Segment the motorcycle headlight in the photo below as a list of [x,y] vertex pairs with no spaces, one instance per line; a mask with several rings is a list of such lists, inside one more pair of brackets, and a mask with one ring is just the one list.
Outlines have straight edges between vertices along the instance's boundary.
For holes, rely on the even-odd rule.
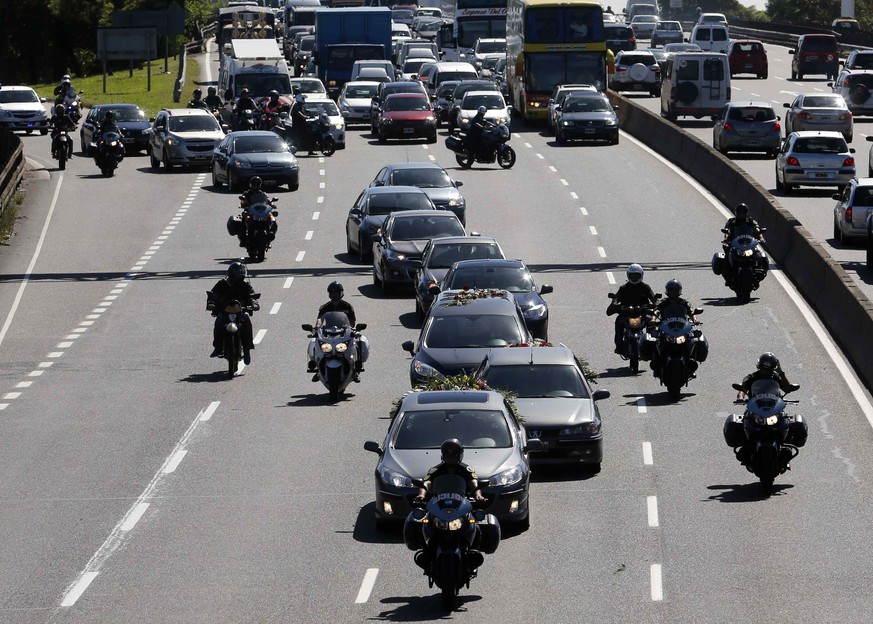
[[680,344],[684,344],[686,341],[686,336],[682,335],[681,336],[677,336],[675,337],[671,336],[667,336],[667,341],[671,343]]
[[519,482],[522,478],[524,474],[522,466],[520,464],[503,471],[495,475],[488,479],[488,484],[491,486],[508,486]]
[[336,345],[336,351],[339,353],[343,353],[347,351],[348,347],[349,346],[345,343],[340,343]]
[[592,422],[590,423],[586,423],[562,429],[559,432],[559,436],[585,436],[597,434],[600,430],[600,422]]
[[749,257],[753,255],[754,251],[753,249],[742,250],[741,255],[744,257]]
[[167,145],[174,146],[178,145],[181,143],[176,139],[171,137],[167,139]]
[[380,477],[383,483],[397,487],[413,487],[412,479],[406,475],[383,467],[380,471]]
[[437,518],[434,518],[434,524],[436,527],[438,529],[446,531],[453,531],[460,530],[463,526],[463,522],[462,518],[456,518],[447,522]]
[[494,120],[496,124],[504,124],[506,123],[508,119],[505,117],[499,117]]
[[330,353],[333,349],[332,345],[328,343],[324,343],[320,345],[322,352],[325,353]]
[[414,372],[418,375],[424,377],[433,377],[442,376],[441,373],[431,366],[419,361],[415,361],[413,365]]
[[629,317],[628,322],[629,327],[636,329],[641,327],[642,323],[642,319],[640,318],[630,318]]
[[117,145],[117,141],[111,141],[110,144],[110,146],[115,147]]

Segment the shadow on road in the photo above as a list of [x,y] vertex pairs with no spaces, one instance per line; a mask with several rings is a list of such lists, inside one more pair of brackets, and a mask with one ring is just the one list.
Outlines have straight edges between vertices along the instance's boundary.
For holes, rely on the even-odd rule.
[[[395,608],[381,612],[369,619],[378,621],[407,622],[430,621],[444,619],[451,619],[452,615],[446,611],[442,605],[442,600],[440,594],[433,594],[428,596],[402,597],[392,597],[383,599],[379,602],[385,605],[397,604]],[[459,605],[455,611],[466,612],[466,604],[482,600],[481,596],[460,594],[458,598]],[[433,591],[427,589],[427,580],[422,576],[422,585],[425,591]]]
[[[353,533],[353,539],[358,542],[365,543],[388,544],[402,544],[402,522],[390,525],[384,530],[377,528],[374,515],[375,507],[375,501],[369,503],[361,508],[355,521]],[[412,551],[406,551],[409,556],[410,564],[414,564],[412,561]]]
[[[530,479],[531,483],[555,483],[573,481],[573,482],[586,481],[596,476],[600,471],[599,467],[581,463],[577,464],[548,464],[540,463],[534,458],[532,461],[532,467]],[[509,524],[504,530],[507,536],[520,534],[520,531],[516,530]]]
[[761,501],[774,496],[782,495],[783,491],[793,488],[794,486],[790,484],[773,483],[772,494],[766,494],[758,482],[753,483],[726,485],[711,485],[706,489],[716,492],[705,500],[716,501],[726,503],[741,503]]
[[[214,383],[228,380],[228,374],[226,369],[222,370],[218,370],[210,373],[195,373],[179,380],[179,382],[196,383]],[[218,360],[222,362],[224,360]]]

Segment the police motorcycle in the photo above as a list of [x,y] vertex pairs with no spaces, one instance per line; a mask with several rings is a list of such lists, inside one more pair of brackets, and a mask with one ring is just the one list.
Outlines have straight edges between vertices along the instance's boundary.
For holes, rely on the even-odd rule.
[[[655,327],[648,329],[641,353],[642,359],[650,359],[654,375],[667,390],[672,400],[678,400],[681,396],[681,390],[696,374],[698,364],[704,362],[708,356],[708,344],[701,331],[693,327],[702,323],[696,321],[692,321],[682,316],[665,317]],[[694,316],[703,313],[703,308],[694,308]]]
[[[787,403],[799,404],[799,401],[786,401],[777,381],[769,378],[753,382],[748,396],[743,395],[733,403],[746,406],[743,414],[730,414],[726,419],[723,428],[724,441],[733,449],[737,460],[758,478],[765,494],[771,494],[775,478],[790,469],[790,463],[799,453],[799,448],[804,446],[808,437],[808,425],[801,414],[790,415],[785,413]],[[732,384],[733,389],[743,392],[741,384]]]
[[[645,306],[621,306],[619,313],[624,327],[623,334],[621,358],[629,360],[629,368],[632,373],[638,373],[640,359],[651,359],[642,357],[642,349],[646,339],[646,328],[654,317],[654,306],[647,305]],[[608,297],[613,300],[616,293],[609,293]],[[660,294],[655,296],[660,299]]]
[[315,328],[310,324],[301,325],[303,330],[309,332],[309,338],[314,339],[310,345],[310,358],[315,360],[317,378],[329,392],[331,400],[336,402],[354,378],[359,356],[362,363],[366,362],[368,357],[366,345],[361,339],[361,333],[368,325],[360,322],[353,328],[350,324],[348,317],[344,312],[332,311],[324,314],[321,318],[321,327]]
[[65,170],[67,160],[72,156],[73,150],[73,140],[66,129],[61,129],[55,128],[52,133],[52,157],[58,161],[58,167],[61,171]]
[[336,142],[331,132],[332,128],[332,124],[328,115],[323,111],[317,116],[308,117],[306,123],[306,135],[310,145],[313,149],[321,152],[323,156],[328,157],[332,156],[336,150]]
[[257,301],[262,294],[256,292],[253,296],[253,306],[244,306],[237,300],[232,300],[228,302],[223,310],[216,310],[217,304],[211,291],[207,291],[207,310],[211,311],[213,316],[220,316],[224,329],[221,357],[227,360],[228,366],[228,376],[231,380],[239,370],[239,363],[244,357],[242,339],[240,332],[240,317],[247,314],[250,316],[261,307]]
[[489,164],[496,162],[502,169],[509,169],[515,164],[516,154],[512,147],[508,145],[511,134],[509,128],[504,124],[492,124],[488,121],[490,125],[481,133],[479,145],[472,160],[468,155],[466,147],[467,135],[456,129],[445,141],[446,147],[456,154],[456,161],[463,168],[471,168],[474,163]]
[[113,176],[115,170],[124,158],[125,152],[122,135],[114,131],[109,131],[100,135],[96,144],[92,143],[91,148],[94,154],[94,158],[95,162],[105,177],[109,177]]
[[[478,508],[476,503],[466,497],[466,483],[462,477],[455,475],[442,475],[432,482],[432,496],[425,502],[413,502],[414,507],[405,520],[403,532],[406,547],[417,552],[414,559],[427,561],[425,568],[429,587],[437,586],[441,591],[444,608],[451,611],[458,607],[458,593],[462,587],[469,588],[470,581],[477,576],[477,569],[484,561],[482,554],[493,554],[498,548],[501,536],[500,525],[496,517]],[[421,481],[413,481],[414,485],[421,487]]]
[[84,91],[78,91],[71,86],[63,96],[57,96],[56,103],[61,104],[65,107],[67,114],[77,125],[81,118],[81,103],[80,94],[84,93]]
[[[724,276],[726,285],[732,289],[741,303],[746,303],[750,300],[751,292],[758,289],[760,284],[767,276],[769,260],[760,247],[760,240],[754,236],[751,228],[744,228],[731,240],[726,242],[726,252],[719,252],[712,257],[712,269],[714,274]],[[725,234],[731,234],[730,230],[726,228],[721,230]],[[765,232],[767,228],[760,228],[761,235]]]
[[235,128],[236,131],[243,131],[256,130],[257,128],[256,114],[254,110],[250,109],[243,109],[245,110],[238,111],[235,120],[236,127]]
[[[270,248],[275,236],[277,225],[275,219],[279,214],[275,207],[278,197],[273,197],[266,201],[261,201],[248,206],[242,206],[241,214],[237,217],[231,216],[227,222],[227,231],[232,236],[242,236],[242,240],[251,260],[257,262],[263,262],[265,258],[265,252]],[[240,196],[240,200],[244,200],[246,196]]]

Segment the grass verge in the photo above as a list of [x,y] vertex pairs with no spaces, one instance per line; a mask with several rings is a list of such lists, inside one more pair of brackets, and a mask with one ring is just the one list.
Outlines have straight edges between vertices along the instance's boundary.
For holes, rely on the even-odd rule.
[[6,245],[13,232],[14,224],[17,218],[19,208],[25,196],[20,191],[13,194],[10,200],[0,215],[0,245]]

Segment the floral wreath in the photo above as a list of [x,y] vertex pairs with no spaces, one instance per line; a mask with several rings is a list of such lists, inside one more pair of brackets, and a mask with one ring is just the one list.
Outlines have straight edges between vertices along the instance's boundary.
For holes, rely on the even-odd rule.
[[389,414],[392,420],[398,415],[401,403],[408,396],[416,392],[429,391],[463,391],[467,390],[482,391],[493,391],[501,394],[515,416],[520,422],[524,420],[518,412],[515,402],[515,393],[496,388],[490,387],[484,380],[476,378],[473,374],[463,374],[448,376],[439,375],[428,378],[423,385],[414,388],[393,401]]
[[456,306],[465,305],[475,300],[481,299],[505,297],[508,293],[504,290],[500,289],[466,289],[466,288],[447,297],[448,301],[447,306]]

